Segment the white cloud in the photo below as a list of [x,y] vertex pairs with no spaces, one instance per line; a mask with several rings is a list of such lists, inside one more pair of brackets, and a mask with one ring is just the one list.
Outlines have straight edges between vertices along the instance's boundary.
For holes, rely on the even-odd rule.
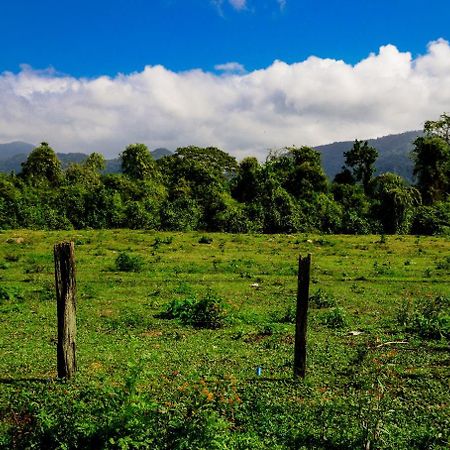
[[79,79],[51,71],[36,71],[26,66],[17,74],[6,72],[0,75],[0,142],[23,140],[34,143],[46,140],[58,151],[100,151],[109,156],[115,155],[131,142],[144,142],[152,148],[163,146],[172,149],[184,145],[217,146],[237,156],[256,155],[263,159],[268,148],[290,145],[316,145],[339,140],[374,137],[420,128],[425,120],[436,118],[443,112],[450,110],[450,44],[442,39],[429,44],[426,54],[413,58],[409,52],[401,52],[393,45],[385,46],[353,66],[337,60],[312,57],[292,65],[277,60],[269,67],[248,73],[228,73],[224,76],[197,70],[177,73],[160,66],[147,66],[142,72],[90,79]]
[[245,67],[241,64],[237,62],[227,62],[229,63],[219,64],[213,67],[217,71],[218,71],[226,73],[238,73],[242,74],[246,72]]

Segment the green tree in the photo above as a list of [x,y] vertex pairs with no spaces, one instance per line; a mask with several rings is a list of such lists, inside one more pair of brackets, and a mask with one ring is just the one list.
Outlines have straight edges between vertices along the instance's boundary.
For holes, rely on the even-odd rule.
[[382,224],[385,233],[391,234],[408,232],[412,216],[413,208],[417,206],[421,203],[421,197],[419,191],[415,188],[407,185],[405,181],[401,176],[391,173],[383,173],[374,179],[372,183],[373,198],[377,201],[374,208],[375,214]]
[[346,166],[351,169],[351,173],[356,181],[361,182],[365,193],[368,194],[370,182],[375,172],[374,164],[378,156],[377,150],[373,147],[369,146],[367,141],[363,142],[356,139],[351,150],[344,152],[345,164]]
[[88,188],[94,185],[98,185],[100,182],[101,176],[100,172],[105,169],[105,160],[104,156],[98,153],[92,153],[82,164],[74,163],[70,164],[65,173],[66,182],[70,185],[78,184]]
[[146,145],[139,143],[127,145],[125,150],[120,155],[122,170],[124,174],[133,179],[140,180],[154,178],[157,173],[157,168],[154,160]]
[[83,165],[87,168],[93,171],[99,172],[103,171],[106,167],[105,157],[100,153],[92,152],[85,161]]
[[193,146],[178,148],[176,153],[177,157],[186,160],[200,164],[209,170],[215,179],[219,181],[224,182],[228,180],[235,175],[238,169],[236,158],[221,150],[215,147],[211,147],[201,148]]
[[233,187],[232,189],[233,195],[239,202],[251,202],[256,198],[260,189],[260,167],[257,159],[253,157],[249,157],[243,159],[239,165],[239,167],[237,175],[233,181]]
[[22,170],[20,176],[32,185],[49,184],[53,186],[58,185],[61,180],[62,175],[61,164],[52,148],[46,142],[42,142],[39,146],[34,149],[29,155],[26,162],[22,163]]
[[326,192],[328,185],[326,177],[321,164],[321,158],[319,152],[307,146],[301,147],[289,147],[284,149],[279,152],[272,152],[268,157],[266,164],[266,169],[272,172],[286,191],[297,199],[311,199],[315,193]]
[[443,120],[433,122],[431,121],[426,122],[424,130],[425,136],[417,138],[414,143],[414,147],[412,152],[412,156],[414,163],[414,174],[417,180],[417,186],[421,192],[425,203],[430,204],[436,201],[443,200],[450,194],[450,145],[448,136],[450,123],[450,116],[443,115]]
[[424,125],[424,133],[429,136],[436,136],[441,138],[445,140],[450,145],[450,116],[446,113],[442,113],[439,120],[435,121],[426,121]]
[[238,169],[238,165],[235,158],[223,151],[214,147],[201,148],[193,146],[188,147],[178,148],[175,154],[160,159],[157,163],[168,186],[176,186],[179,182],[183,178],[191,187],[195,192],[196,187],[207,185],[212,183],[226,186],[230,179],[234,177]]

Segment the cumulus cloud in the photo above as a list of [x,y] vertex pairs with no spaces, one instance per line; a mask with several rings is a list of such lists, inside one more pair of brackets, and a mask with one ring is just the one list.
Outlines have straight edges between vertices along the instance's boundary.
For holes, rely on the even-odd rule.
[[245,67],[241,64],[237,62],[227,62],[229,63],[219,64],[213,67],[217,71],[227,73],[238,73],[242,74],[246,72]]
[[312,57],[294,64],[276,61],[267,68],[243,74],[237,73],[215,74],[198,70],[176,73],[162,66],[147,66],[142,72],[90,79],[78,78],[50,71],[36,71],[25,65],[18,74],[7,72],[0,74],[0,142],[23,140],[34,143],[46,140],[58,151],[99,151],[109,156],[115,155],[131,142],[145,142],[150,148],[165,147],[172,149],[186,145],[217,146],[239,157],[253,154],[263,159],[268,149],[290,145],[317,145],[334,141],[373,137],[420,128],[425,120],[436,118],[443,112],[450,110],[450,44],[442,39],[429,44],[426,54],[413,58],[409,52],[401,52],[393,45],[384,46],[354,66],[338,60]]

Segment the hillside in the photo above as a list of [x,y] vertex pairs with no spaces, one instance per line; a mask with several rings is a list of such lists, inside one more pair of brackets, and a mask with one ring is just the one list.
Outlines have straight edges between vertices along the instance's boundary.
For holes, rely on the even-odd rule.
[[35,145],[19,141],[14,142],[0,144],[0,161],[2,164],[4,160],[5,161],[18,156],[19,155],[27,155],[34,147]]
[[[379,157],[376,163],[377,173],[390,172],[395,172],[411,182],[412,178],[413,163],[409,156],[413,146],[412,143],[418,136],[422,135],[422,131],[409,131],[404,133],[386,136],[374,139],[368,139],[369,144],[377,149],[379,153]],[[315,147],[322,155],[322,161],[326,174],[332,179],[341,169],[344,163],[344,158],[343,153],[351,149],[354,141],[348,141],[344,142],[338,142],[326,145]]]

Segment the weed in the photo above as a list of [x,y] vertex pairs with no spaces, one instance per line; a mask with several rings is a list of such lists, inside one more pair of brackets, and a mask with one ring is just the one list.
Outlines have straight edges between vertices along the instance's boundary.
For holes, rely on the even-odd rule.
[[115,261],[115,266],[118,271],[129,272],[139,272],[143,270],[144,263],[143,259],[139,256],[135,255],[131,255],[124,252],[119,254]]
[[436,264],[436,268],[439,270],[443,270],[450,271],[450,256],[448,256],[443,259],[438,261]]
[[227,314],[224,300],[209,290],[204,297],[198,299],[194,296],[189,297],[182,300],[172,300],[167,306],[165,310],[160,316],[169,319],[179,319],[182,323],[194,326],[193,327],[214,329],[222,327],[224,323]]
[[318,308],[318,309],[323,308],[328,308],[336,306],[336,301],[332,295],[328,293],[321,289],[318,289],[314,294],[310,296],[309,300],[311,307]]
[[404,327],[405,331],[418,335],[424,338],[433,339],[450,338],[450,298],[439,296],[433,299],[423,298],[412,301],[404,300],[396,313],[396,319],[398,324]]
[[41,301],[54,301],[56,298],[56,293],[54,283],[49,280],[48,280],[44,282],[43,283],[41,287],[38,291],[36,291],[38,298]]
[[192,295],[194,294],[194,290],[192,286],[189,284],[185,282],[181,282],[174,290],[175,293],[177,294]]
[[284,323],[295,323],[296,317],[296,307],[294,304],[290,305],[289,305],[281,316],[277,316],[276,312],[272,318],[275,322]]
[[0,286],[0,304],[1,304],[7,301],[21,301],[23,300],[23,296],[18,288],[14,287],[10,287],[6,288],[7,287]]
[[165,245],[169,245],[173,242],[173,238],[172,236],[162,237],[157,236],[151,246],[156,249],[160,247],[158,246]]
[[346,326],[348,321],[347,319],[347,315],[344,309],[339,307],[334,308],[325,312],[321,316],[321,320],[322,324],[329,328],[334,329],[338,329],[342,328]]
[[375,261],[373,265],[374,274],[377,276],[387,276],[392,275],[393,271],[392,270],[390,261],[386,261],[381,264],[376,261]]
[[201,236],[199,240],[198,239],[198,243],[203,244],[211,244],[213,241],[213,239],[209,237],[205,236]]

